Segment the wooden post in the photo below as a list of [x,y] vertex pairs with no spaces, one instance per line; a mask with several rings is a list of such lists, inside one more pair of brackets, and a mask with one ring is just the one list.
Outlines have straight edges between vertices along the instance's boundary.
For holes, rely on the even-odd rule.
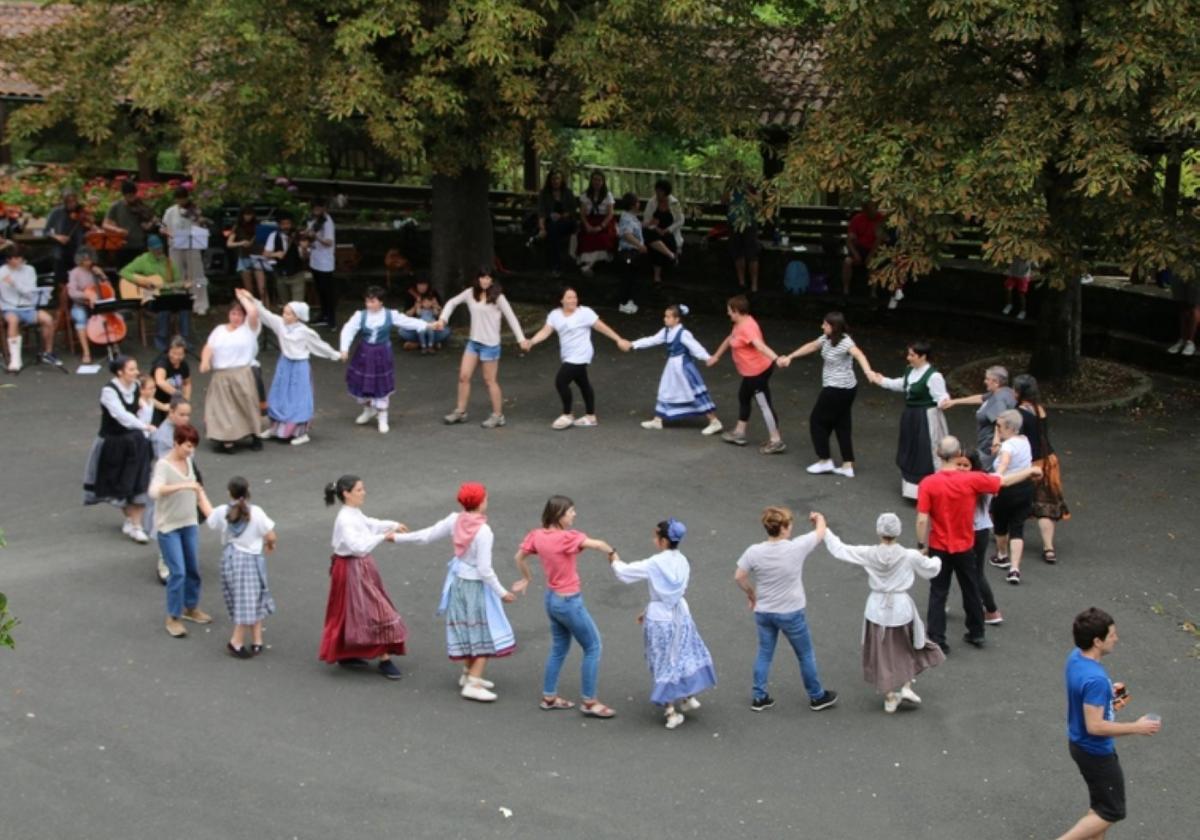
[[1167,155],[1164,177],[1163,198],[1163,213],[1169,218],[1174,217],[1177,212],[1179,203],[1182,161],[1182,155],[1178,148],[1173,148]]
[[537,193],[540,189],[539,154],[528,131],[523,135],[523,190],[528,193]]

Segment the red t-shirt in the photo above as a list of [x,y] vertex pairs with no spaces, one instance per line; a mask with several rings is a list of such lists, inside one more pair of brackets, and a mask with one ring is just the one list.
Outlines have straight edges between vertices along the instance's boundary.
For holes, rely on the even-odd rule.
[[547,579],[547,588],[560,595],[570,595],[577,594],[581,587],[576,561],[583,544],[588,538],[585,533],[575,530],[549,529],[539,528],[528,532],[519,549],[527,554],[536,554],[541,560]]
[[869,216],[864,212],[860,211],[852,216],[849,222],[848,230],[862,247],[868,250],[874,248],[877,238],[877,225],[883,221],[883,215],[878,213],[874,216]]
[[763,338],[761,330],[755,319],[747,314],[733,328],[730,346],[735,368],[742,377],[756,376],[766,370],[772,363],[770,359],[759,351],[754,345],[755,340],[762,342]]
[[940,470],[921,481],[918,487],[917,511],[930,516],[932,530],[929,539],[929,547],[956,554],[971,550],[974,545],[974,512],[978,494],[997,494],[1003,482],[999,476],[976,471]]

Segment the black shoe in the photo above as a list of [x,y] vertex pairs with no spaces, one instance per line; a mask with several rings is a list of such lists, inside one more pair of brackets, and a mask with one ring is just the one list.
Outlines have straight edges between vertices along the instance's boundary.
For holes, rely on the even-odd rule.
[[264,649],[263,645],[256,644],[252,644],[249,649],[252,656],[256,656],[262,653]]
[[221,442],[213,441],[213,450],[218,454],[232,454],[234,451],[234,444],[230,442]]
[[963,640],[967,643],[977,648],[983,648],[985,644],[985,636],[972,636],[969,632],[963,635]]
[[820,711],[831,707],[836,704],[838,696],[837,692],[830,690],[826,690],[822,696],[815,700],[810,700],[809,706],[811,711]]
[[400,669],[389,659],[380,661],[378,668],[382,675],[391,680],[399,680],[402,676]]
[[261,451],[263,447],[262,439],[257,436],[254,436],[249,444],[249,448],[253,451]]
[[251,652],[244,646],[239,648],[234,646],[230,641],[227,645],[227,649],[230,655],[239,659],[248,659],[252,657]]
[[945,656],[949,656],[951,651],[950,646],[944,641],[939,641],[929,640],[931,641],[940,648],[942,652]]
[[347,658],[338,660],[337,665],[344,667],[359,668],[368,666],[368,662],[366,659],[358,658]]
[[767,695],[766,694],[763,698],[752,699],[751,710],[757,712],[769,709],[774,707],[775,703],[774,699]]

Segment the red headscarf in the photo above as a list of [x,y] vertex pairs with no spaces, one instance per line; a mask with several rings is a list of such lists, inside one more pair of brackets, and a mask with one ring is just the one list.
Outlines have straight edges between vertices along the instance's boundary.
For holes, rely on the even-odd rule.
[[469,482],[461,485],[456,498],[465,510],[456,517],[452,538],[456,557],[462,557],[480,529],[486,522],[486,515],[473,512],[481,505],[486,497],[486,490],[483,484]]
[[458,503],[467,511],[471,511],[477,509],[483,502],[487,495],[485,486],[483,484],[474,482],[466,482],[461,485],[458,491],[457,498]]

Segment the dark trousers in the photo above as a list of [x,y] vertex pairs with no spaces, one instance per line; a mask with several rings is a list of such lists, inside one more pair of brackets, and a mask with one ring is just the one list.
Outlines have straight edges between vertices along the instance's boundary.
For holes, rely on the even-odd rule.
[[973,638],[982,639],[984,635],[983,610],[975,572],[974,552],[970,550],[959,553],[951,553],[931,545],[929,554],[938,556],[942,562],[941,570],[931,581],[927,617],[927,636],[941,646],[946,643],[946,620],[945,607],[952,577],[957,578],[962,594],[967,632]]
[[984,610],[988,612],[995,612],[999,610],[989,583],[986,578],[985,571],[985,561],[992,533],[990,529],[975,530],[974,563],[977,583]]
[[757,402],[762,413],[769,432],[773,433],[778,430],[778,419],[773,406],[769,384],[770,377],[777,367],[773,361],[769,368],[754,376],[743,377],[738,393],[739,413],[738,417],[740,422],[747,422],[750,418],[752,401]]
[[642,270],[642,260],[639,252],[632,249],[620,249],[617,253],[616,260],[621,280],[621,287],[619,300],[622,304],[634,300],[634,294],[638,271]]
[[333,272],[311,270],[321,310],[321,320],[332,327],[337,326],[337,317],[336,313],[337,301],[337,289],[334,278]]
[[831,451],[829,443],[830,434],[835,432],[843,461],[854,462],[852,438],[852,408],[857,392],[857,387],[849,388],[822,387],[810,416],[810,431],[815,452],[819,460],[831,460]]
[[545,223],[546,239],[550,266],[552,270],[557,271],[561,270],[562,255],[566,249],[569,239],[575,228],[575,223],[573,219],[560,217],[557,221],[546,218]]
[[563,362],[560,367],[555,379],[555,386],[561,399],[563,408],[563,414],[572,414],[573,395],[569,385],[573,382],[578,385],[583,398],[587,415],[595,414],[594,392],[588,377],[588,364],[574,364]]

